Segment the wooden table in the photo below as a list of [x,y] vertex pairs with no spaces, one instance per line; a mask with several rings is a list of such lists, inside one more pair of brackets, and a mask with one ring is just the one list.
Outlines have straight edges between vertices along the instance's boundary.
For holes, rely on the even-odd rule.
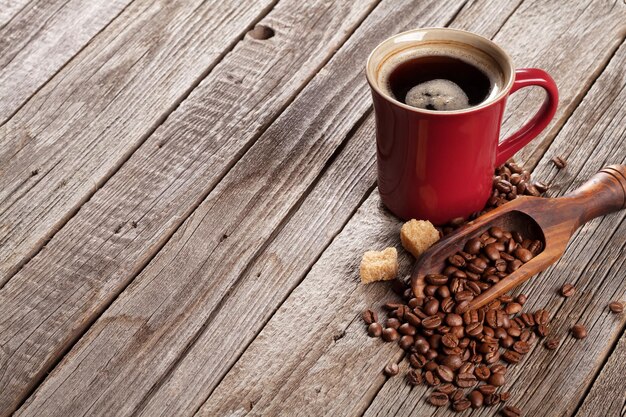
[[[0,415],[115,416],[135,415],[270,416],[402,416],[451,415],[426,404],[427,387],[410,388],[401,377],[386,379],[380,370],[392,360],[407,368],[399,347],[366,337],[360,312],[395,298],[387,284],[359,285],[358,264],[363,251],[399,245],[399,221],[382,209],[375,184],[374,118],[364,74],[365,57],[381,40],[405,29],[428,26],[446,26],[474,31],[495,40],[511,53],[517,65],[543,67],[555,77],[561,93],[560,107],[551,126],[516,158],[533,170],[533,177],[551,185],[548,196],[558,196],[576,187],[606,164],[626,162],[626,5],[623,1],[485,0],[370,0],[350,1],[253,0],[0,0]],[[626,298],[626,211],[584,225],[558,263],[523,286],[529,308],[548,307],[553,318],[552,332],[563,340],[555,352],[538,347],[508,373],[512,402],[531,416],[626,416],[626,315],[610,315],[606,306],[610,300]],[[514,129],[537,107],[540,94],[519,92],[511,101],[504,131]],[[575,321],[587,325],[590,337],[578,342],[566,334]],[[556,290],[567,281],[579,290],[573,298],[562,299]],[[569,163],[561,172],[549,160],[558,154]],[[408,273],[412,261],[401,251],[401,272]],[[493,416],[498,408],[484,408],[472,416]]]

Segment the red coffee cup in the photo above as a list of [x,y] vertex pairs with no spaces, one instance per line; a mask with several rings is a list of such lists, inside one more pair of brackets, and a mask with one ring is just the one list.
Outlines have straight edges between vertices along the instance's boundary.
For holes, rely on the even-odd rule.
[[[443,224],[455,218],[468,216],[483,209],[490,195],[495,167],[504,163],[546,127],[554,116],[558,101],[558,91],[554,80],[543,70],[531,68],[516,70],[509,55],[491,40],[466,31],[442,28],[424,28],[401,33],[386,40],[376,47],[367,59],[366,72],[373,99],[376,121],[378,186],[382,201],[394,214],[403,219],[427,219],[436,224]],[[501,79],[497,91],[483,102],[463,110],[441,111],[421,109],[407,105],[393,97],[381,76],[388,73],[392,62],[402,62],[403,54],[413,53],[420,48],[426,48],[430,51],[458,52],[486,65]],[[515,91],[528,86],[541,86],[547,94],[542,106],[534,116],[516,132],[503,141],[499,141],[502,119],[507,99]]]

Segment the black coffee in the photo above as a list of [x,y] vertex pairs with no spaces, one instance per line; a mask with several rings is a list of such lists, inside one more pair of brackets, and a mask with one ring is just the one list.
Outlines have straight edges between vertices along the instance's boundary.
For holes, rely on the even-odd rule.
[[[456,110],[477,105],[484,101],[490,94],[494,87],[488,75],[478,68],[463,60],[454,57],[443,55],[433,55],[415,57],[400,63],[389,75],[388,85],[394,97],[398,100],[410,105],[431,110]],[[447,109],[446,105],[453,106]]]

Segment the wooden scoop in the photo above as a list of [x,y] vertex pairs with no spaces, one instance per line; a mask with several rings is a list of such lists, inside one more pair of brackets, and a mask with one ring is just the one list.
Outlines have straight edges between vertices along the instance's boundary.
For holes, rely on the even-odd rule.
[[423,295],[426,274],[439,274],[445,266],[448,257],[463,249],[466,241],[479,236],[493,226],[498,226],[505,230],[518,232],[527,239],[540,240],[543,244],[543,250],[532,259],[479,295],[470,302],[470,309],[480,308],[524,282],[534,275],[544,270],[562,256],[572,235],[579,227],[593,218],[626,208],[626,165],[611,165],[601,170],[579,188],[561,198],[520,197],[466,224],[438,242],[422,255],[415,265],[412,275],[411,283],[414,294]]

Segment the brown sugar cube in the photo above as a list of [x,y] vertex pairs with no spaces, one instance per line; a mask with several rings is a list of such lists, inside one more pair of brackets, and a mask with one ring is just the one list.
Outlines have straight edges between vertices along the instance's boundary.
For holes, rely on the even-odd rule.
[[416,258],[417,258],[435,243],[439,240],[440,236],[437,230],[429,221],[417,220],[414,219],[407,222],[402,226],[400,236],[403,247]]
[[360,275],[362,283],[368,283],[376,281],[394,279],[397,275],[398,270],[397,251],[395,248],[391,247],[381,251],[368,251],[364,253],[360,266]]

